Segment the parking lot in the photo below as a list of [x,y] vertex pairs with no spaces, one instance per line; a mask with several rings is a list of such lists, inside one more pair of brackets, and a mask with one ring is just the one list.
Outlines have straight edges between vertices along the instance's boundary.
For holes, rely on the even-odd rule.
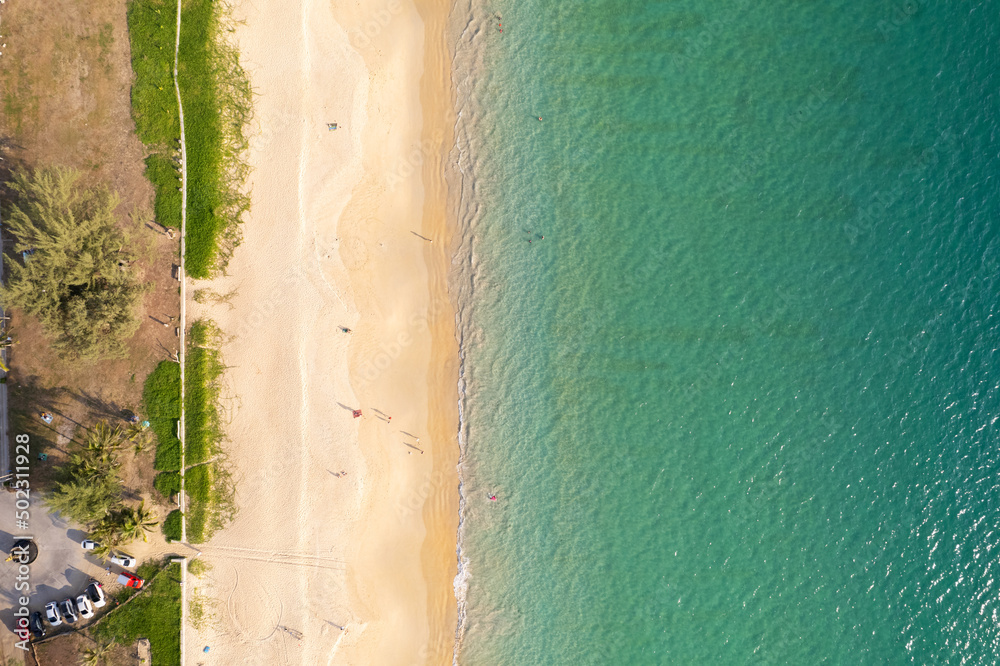
[[[112,578],[98,559],[86,554],[79,545],[85,536],[83,532],[48,514],[43,505],[36,506],[36,499],[31,502],[29,525],[28,530],[15,530],[15,494],[0,490],[0,550],[3,554],[1,559],[5,559],[15,541],[23,535],[32,535],[39,549],[38,557],[30,566],[29,612],[42,611],[48,601],[58,601],[81,594],[90,580],[95,579],[105,585],[106,591],[110,592]],[[17,654],[14,644],[18,639],[13,632],[15,621],[15,610],[20,607],[19,598],[23,593],[15,589],[18,565],[13,562],[0,562],[0,619],[7,631],[1,631],[3,652],[8,655]],[[81,619],[75,626],[81,626],[87,622]],[[116,575],[120,567],[113,567]]]

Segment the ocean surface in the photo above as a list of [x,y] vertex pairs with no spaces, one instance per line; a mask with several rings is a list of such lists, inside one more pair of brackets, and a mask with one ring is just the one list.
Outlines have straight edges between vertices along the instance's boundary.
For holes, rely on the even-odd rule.
[[626,1],[459,0],[455,13],[460,249],[455,261],[462,351],[462,493],[457,664],[992,664],[1000,661],[1000,181],[1000,0]]

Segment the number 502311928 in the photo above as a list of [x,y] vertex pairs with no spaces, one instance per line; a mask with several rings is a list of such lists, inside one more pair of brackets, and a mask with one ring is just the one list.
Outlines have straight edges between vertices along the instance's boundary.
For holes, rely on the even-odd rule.
[[28,477],[30,468],[29,467],[30,458],[29,437],[27,434],[18,434],[15,438],[15,477],[16,481],[12,484],[16,488],[28,489],[29,485]]
[[30,448],[28,434],[18,434],[15,438],[15,480],[12,485],[15,489],[16,500],[15,523],[19,529],[25,530],[29,529],[30,482],[28,478],[29,474]]

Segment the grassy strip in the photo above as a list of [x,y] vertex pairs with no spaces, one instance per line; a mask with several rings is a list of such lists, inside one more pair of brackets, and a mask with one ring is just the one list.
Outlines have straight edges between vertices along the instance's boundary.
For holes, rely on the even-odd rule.
[[172,496],[179,492],[180,488],[180,477],[179,472],[174,472],[168,471],[157,474],[154,480],[154,487],[164,498],[169,500]]
[[131,93],[133,115],[138,136],[146,145],[170,145],[179,140],[179,118],[172,76],[176,22],[177,3],[170,0],[134,0],[128,4],[127,17],[131,44],[132,66],[136,76]]
[[211,464],[206,464],[187,470],[185,477],[185,489],[188,495],[187,516],[187,538],[190,543],[200,543],[205,540],[212,507],[212,483]]
[[238,224],[250,201],[240,190],[246,178],[247,168],[241,156],[247,147],[242,131],[250,116],[251,89],[248,78],[239,64],[237,52],[222,38],[226,21],[224,4],[214,0],[189,0],[184,6],[179,55],[179,82],[185,107],[188,181],[187,239],[186,269],[195,278],[207,278],[214,270],[224,268],[233,249],[240,239]]
[[138,137],[154,153],[146,159],[146,176],[153,185],[156,193],[155,211],[158,222],[163,225],[176,228],[180,226],[179,170],[171,160],[171,154],[176,152],[180,138],[179,116],[172,76],[176,22],[177,3],[170,0],[135,0],[128,5],[127,16],[131,44],[132,66],[136,76],[132,89],[132,112]]
[[[251,114],[251,88],[236,51],[222,37],[227,26],[226,5],[216,0],[187,0],[183,7],[178,64],[178,80],[185,109],[188,185],[186,272],[194,278],[208,278],[214,271],[223,269],[240,238],[239,223],[250,202],[247,194],[240,192],[249,171],[242,157],[247,145],[242,131]],[[179,226],[181,207],[179,172],[173,161],[179,137],[179,122],[171,75],[176,21],[176,5],[164,0],[131,0],[128,16],[133,53],[132,64],[137,78],[132,91],[133,112],[139,137],[153,153],[147,160],[146,175],[157,191],[156,218],[165,226]]]
[[185,463],[189,466],[204,462],[213,454],[217,444],[223,438],[218,408],[219,392],[218,380],[224,368],[218,351],[212,345],[218,331],[211,322],[198,321],[193,324],[190,331],[190,343],[186,361],[185,394],[186,420],[186,440]]
[[146,177],[154,186],[156,192],[154,210],[156,219],[164,226],[179,228],[181,219],[182,199],[180,188],[181,183],[179,170],[171,158],[161,154],[153,154],[146,158]]
[[[155,563],[144,563],[137,572],[139,576],[146,579],[146,590],[137,598],[105,615],[97,624],[90,627],[89,631],[96,638],[130,648],[140,636],[150,639],[153,666],[173,666],[180,663],[180,632],[181,610],[180,564],[170,564],[162,569]],[[128,588],[121,596],[125,598],[133,596],[135,591]]]
[[147,417],[158,440],[154,466],[156,470],[178,471],[180,467],[180,443],[177,437],[177,426],[180,416],[180,371],[178,363],[163,360],[147,378],[144,386],[143,397]]
[[162,530],[165,537],[168,541],[177,541],[181,539],[181,526],[183,518],[183,514],[178,510],[174,510],[167,516],[162,525]]
[[180,47],[179,81],[185,108],[188,180],[189,184],[188,197],[187,246],[186,269],[193,277],[208,278],[217,251],[216,239],[224,224],[220,214],[222,187],[222,149],[223,141],[218,97],[213,64],[213,46],[218,28],[218,15],[213,0],[190,0],[184,9]]
[[219,460],[207,461],[222,456],[220,445],[224,436],[219,405],[220,395],[219,379],[224,369],[218,348],[219,332],[212,322],[198,321],[192,325],[189,337],[189,346],[186,357],[185,390],[186,448],[185,492],[188,499],[185,517],[187,529],[187,538],[190,543],[200,543],[226,523],[233,510],[231,483],[225,468]]

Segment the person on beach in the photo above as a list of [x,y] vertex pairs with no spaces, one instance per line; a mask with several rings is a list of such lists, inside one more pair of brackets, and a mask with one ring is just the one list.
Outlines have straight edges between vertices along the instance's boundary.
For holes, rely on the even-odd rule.
[[489,496],[489,499],[494,502],[498,501],[497,500],[497,496],[494,494],[493,494]]

